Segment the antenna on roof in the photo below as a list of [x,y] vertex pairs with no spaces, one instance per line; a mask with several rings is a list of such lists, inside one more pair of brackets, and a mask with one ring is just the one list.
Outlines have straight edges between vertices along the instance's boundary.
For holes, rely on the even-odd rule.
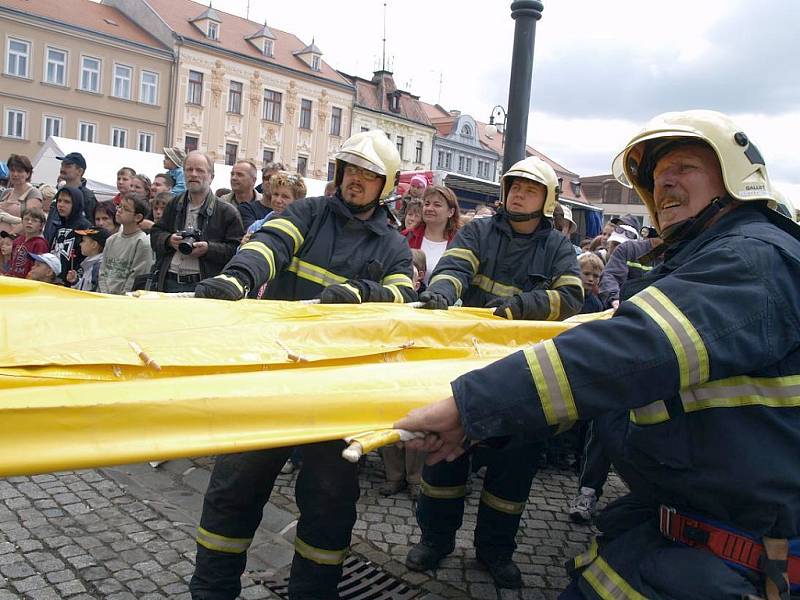
[[437,104],[441,104],[441,98],[443,79],[443,74],[441,70],[440,72],[439,83],[439,87]]
[[246,6],[246,19],[249,20],[250,4],[250,0],[248,0]]
[[382,52],[382,70],[386,71],[386,21],[387,5],[387,1],[384,1],[383,5],[384,9],[383,16],[383,36],[382,43],[383,47]]

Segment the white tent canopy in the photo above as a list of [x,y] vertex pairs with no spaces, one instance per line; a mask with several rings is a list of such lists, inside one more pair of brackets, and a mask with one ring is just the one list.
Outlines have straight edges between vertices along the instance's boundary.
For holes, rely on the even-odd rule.
[[[50,137],[32,160],[34,171],[32,181],[36,183],[43,182],[55,185],[58,178],[61,161],[55,157],[64,156],[71,152],[79,152],[84,156],[87,166],[85,176],[89,188],[94,190],[99,199],[106,199],[116,194],[116,173],[123,166],[131,167],[138,173],[143,173],[152,180],[156,174],[164,172],[163,155],[60,137]],[[212,190],[230,187],[230,166],[217,163],[215,167],[215,176],[211,186]],[[325,181],[303,178],[310,196],[320,196],[324,194]]]

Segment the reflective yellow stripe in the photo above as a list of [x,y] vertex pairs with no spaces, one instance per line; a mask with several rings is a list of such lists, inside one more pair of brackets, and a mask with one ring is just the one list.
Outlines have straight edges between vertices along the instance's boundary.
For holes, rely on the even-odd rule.
[[578,420],[578,413],[566,374],[554,343],[551,339],[527,348],[523,352],[527,360],[532,377],[539,396],[546,421],[550,426]]
[[479,266],[479,260],[475,254],[471,250],[464,248],[452,248],[447,250],[442,254],[442,258],[449,256],[465,260],[471,264],[473,274],[477,273]]
[[338,284],[350,291],[358,299],[358,303],[361,303],[363,301],[360,290],[356,287],[346,283],[342,284]]
[[584,552],[574,557],[572,563],[573,569],[577,570],[582,568],[594,561],[598,554],[598,546],[595,538],[593,539],[588,549]]
[[757,378],[746,376],[739,376],[716,381],[690,388],[681,392],[681,398],[684,410],[688,412],[717,408],[733,408],[745,406],[762,406],[774,408],[787,408],[800,407],[800,376],[790,376],[770,378]]
[[348,549],[334,550],[328,550],[315,547],[310,545],[296,536],[294,546],[297,553],[304,558],[321,565],[338,565],[343,563],[348,554]]
[[281,218],[277,218],[266,222],[262,227],[262,230],[270,228],[283,232],[292,238],[294,247],[293,254],[296,254],[298,250],[304,241],[304,237],[293,223],[287,219]]
[[631,261],[626,261],[627,266],[629,267],[636,268],[640,269],[644,271],[649,271],[653,269],[653,267],[651,266],[643,265],[637,262]]
[[588,568],[582,572],[582,576],[603,600],[647,600],[647,598],[638,592],[627,582],[601,557],[597,556]]
[[629,300],[653,319],[666,335],[676,355],[679,366],[680,378],[680,387],[684,389],[707,381],[709,376],[709,361],[707,351],[700,335],[688,319],[666,295],[654,286],[650,286]]
[[228,537],[213,533],[201,527],[198,527],[196,538],[197,543],[211,550],[233,554],[240,554],[246,552],[250,545],[253,538],[236,538]]
[[664,402],[659,400],[644,406],[630,410],[630,420],[637,425],[651,425],[664,422],[670,419],[670,415]]
[[224,274],[220,274],[214,278],[217,278],[226,281],[236,286],[240,293],[245,294],[245,290],[240,281],[236,277],[230,276]]
[[348,279],[335,274],[322,268],[305,261],[303,261],[295,257],[287,268],[287,270],[296,274],[297,276],[316,283],[325,287],[335,284],[345,283]]
[[522,514],[526,504],[525,502],[517,502],[506,500],[492,494],[485,489],[483,489],[481,496],[481,502],[496,510],[507,514],[516,515]]
[[583,289],[583,284],[581,278],[576,276],[570,275],[563,275],[558,277],[555,281],[551,286],[552,289],[565,286],[576,286]]
[[429,498],[442,499],[454,499],[466,496],[466,485],[454,486],[433,486],[423,480],[421,482],[421,492]]
[[472,284],[488,293],[495,295],[495,296],[506,297],[516,294],[522,293],[521,289],[516,287],[499,283],[482,274],[478,274],[473,279]]
[[249,251],[253,251],[258,253],[265,259],[269,266],[269,280],[275,277],[275,268],[274,253],[267,245],[262,242],[256,241],[251,241],[240,247],[240,252]]
[[561,298],[560,294],[556,291],[552,290],[545,290],[549,301],[550,310],[546,319],[549,321],[556,320],[559,318],[561,310]]
[[455,287],[456,296],[460,298],[462,293],[462,285],[460,281],[455,277],[449,275],[443,274],[438,274],[431,279],[428,288],[438,281],[448,281]]
[[394,284],[384,285],[392,294],[394,299],[393,302],[398,303],[404,304],[404,299],[401,293],[398,288],[398,286]]
[[385,286],[392,285],[403,287],[407,287],[413,289],[414,285],[410,277],[404,274],[400,273],[396,273],[387,276],[382,279],[381,284]]

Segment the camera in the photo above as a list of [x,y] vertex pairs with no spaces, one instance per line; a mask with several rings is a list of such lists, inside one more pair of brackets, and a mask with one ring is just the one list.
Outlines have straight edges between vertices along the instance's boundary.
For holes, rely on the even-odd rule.
[[193,243],[201,240],[202,232],[193,228],[187,228],[187,229],[177,232],[177,235],[183,239],[179,242],[178,249],[183,255],[189,255],[193,250]]

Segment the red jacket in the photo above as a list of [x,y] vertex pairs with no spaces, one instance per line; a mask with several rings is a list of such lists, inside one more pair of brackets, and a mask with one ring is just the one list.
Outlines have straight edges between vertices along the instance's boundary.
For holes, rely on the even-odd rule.
[[[425,224],[423,222],[413,230],[403,229],[400,234],[406,237],[408,244],[411,249],[421,249],[423,239],[426,228]],[[457,231],[452,231],[447,238],[448,243],[451,242]]]
[[35,236],[26,241],[24,235],[20,235],[13,241],[12,250],[9,266],[5,274],[12,277],[25,278],[33,265],[33,260],[29,255],[30,253],[41,254],[49,252],[49,245],[43,236]]

